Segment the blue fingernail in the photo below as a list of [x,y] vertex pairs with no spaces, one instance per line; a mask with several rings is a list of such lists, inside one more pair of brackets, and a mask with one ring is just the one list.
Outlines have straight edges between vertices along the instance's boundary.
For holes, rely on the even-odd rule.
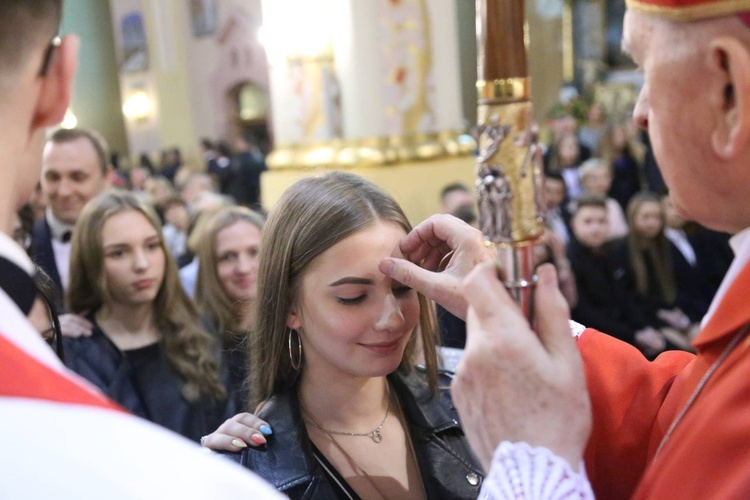
[[269,435],[273,434],[271,427],[265,424],[264,424],[260,426],[260,431],[265,435]]

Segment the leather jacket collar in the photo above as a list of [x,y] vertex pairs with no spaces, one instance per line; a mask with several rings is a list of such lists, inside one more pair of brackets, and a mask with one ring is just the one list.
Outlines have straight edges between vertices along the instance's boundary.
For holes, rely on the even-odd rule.
[[[479,493],[482,477],[480,464],[472,455],[458,421],[457,414],[446,398],[447,394],[432,396],[423,378],[415,374],[405,375],[394,373],[388,377],[400,401],[405,418],[410,424],[412,440],[428,498],[476,498]],[[276,488],[292,498],[337,498],[324,472],[313,456],[311,443],[303,424],[297,397],[292,391],[271,397],[257,415],[270,423],[274,431],[267,446],[255,448],[246,448],[239,454],[233,454],[232,458],[257,473]]]

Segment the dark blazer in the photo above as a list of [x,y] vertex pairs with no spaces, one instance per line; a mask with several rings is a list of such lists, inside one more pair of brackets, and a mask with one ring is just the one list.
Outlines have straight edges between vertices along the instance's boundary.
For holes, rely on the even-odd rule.
[[229,168],[231,168],[231,179],[229,185],[228,192],[235,200],[237,204],[253,208],[258,206],[260,202],[261,173],[267,169],[265,162],[262,158],[258,157],[252,153],[246,151],[239,154],[233,158]]
[[[454,408],[440,395],[432,396],[423,378],[415,374],[408,376],[395,373],[388,377],[398,397],[409,427],[416,457],[424,483],[427,498],[444,499],[474,499],[478,496],[483,478],[478,461],[474,458],[462,431]],[[312,455],[312,444],[303,425],[298,399],[292,391],[272,397],[263,407],[258,416],[270,424],[275,432],[268,439],[268,444],[259,448],[248,447],[239,453],[227,455],[242,465],[254,471],[291,499],[337,499],[337,491],[320,465]]]
[[159,356],[155,362],[149,362],[137,370],[131,364],[128,359],[109,339],[95,323],[91,337],[64,338],[65,365],[92,383],[113,400],[132,413],[169,429],[197,442],[201,437],[214,431],[227,417],[227,401],[200,401],[193,403],[186,400],[182,394],[184,383],[182,378],[169,362],[163,350],[159,347]]
[[58,290],[58,296],[62,297],[63,289],[59,272],[58,271],[52,245],[52,233],[45,216],[44,218],[35,221],[32,234],[31,257],[35,264],[44,270],[50,276],[57,286]]
[[579,243],[576,239],[572,238],[568,245],[567,251],[572,270],[575,276],[578,295],[577,305],[572,311],[572,319],[588,327],[597,329],[635,346],[635,332],[649,325],[649,321],[636,305],[635,296],[631,293],[627,284],[627,268],[618,255],[615,243],[607,242],[600,251],[595,252]]

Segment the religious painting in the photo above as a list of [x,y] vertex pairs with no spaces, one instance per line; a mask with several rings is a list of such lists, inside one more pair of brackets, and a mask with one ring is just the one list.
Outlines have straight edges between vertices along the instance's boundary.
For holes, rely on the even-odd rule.
[[197,38],[210,36],[216,33],[219,24],[217,0],[190,0],[190,10],[193,35]]
[[140,72],[148,70],[149,66],[149,57],[146,36],[142,14],[139,12],[131,12],[123,16],[120,23],[120,70],[124,73]]
[[381,0],[380,29],[381,35],[382,73],[384,77],[384,89],[386,120],[386,131],[389,136],[409,136],[421,133],[433,132],[436,126],[435,107],[435,85],[433,72],[432,29],[428,10],[430,6],[426,0]]

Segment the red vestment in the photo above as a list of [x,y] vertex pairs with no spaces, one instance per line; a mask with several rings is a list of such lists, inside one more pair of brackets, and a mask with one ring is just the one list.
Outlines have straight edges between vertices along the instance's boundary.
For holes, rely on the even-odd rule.
[[673,351],[662,354],[653,362],[648,362],[636,349],[613,338],[592,330],[583,333],[577,342],[583,358],[594,414],[594,425],[585,456],[588,475],[598,498],[737,498],[750,496],[750,354],[745,352],[750,344],[750,336],[744,337],[719,365],[681,420],[660,452],[656,453],[669,427],[685,406],[703,377],[737,334],[750,324],[750,308],[747,303],[750,292],[750,264],[746,264],[729,288],[712,317],[695,340],[697,355]]

